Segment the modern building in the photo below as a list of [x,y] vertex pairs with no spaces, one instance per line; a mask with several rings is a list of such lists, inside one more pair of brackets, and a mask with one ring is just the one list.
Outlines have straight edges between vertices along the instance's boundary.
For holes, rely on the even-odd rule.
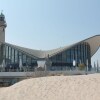
[[27,76],[27,74],[30,76],[29,74],[34,72],[34,71],[39,69],[40,70],[41,68],[50,72],[59,71],[66,71],[69,69],[73,69],[77,68],[79,64],[84,64],[86,67],[86,69],[91,70],[91,58],[96,52],[99,49],[100,45],[100,35],[96,35],[87,39],[81,41],[77,43],[75,43],[69,46],[61,47],[56,49],[44,51],[40,50],[36,50],[23,47],[8,43],[5,42],[5,30],[7,26],[5,19],[5,17],[3,13],[1,13],[0,16],[0,85],[7,86],[19,81],[23,79]]
[[5,29],[7,26],[5,19],[5,17],[3,13],[1,13],[0,16],[0,65],[1,69],[3,67],[5,68],[1,71],[9,72],[7,71],[24,71],[26,69],[28,71],[33,71],[38,67],[43,66],[41,67],[45,67],[47,61],[49,61],[50,65],[49,63],[50,66],[47,67],[47,70],[66,70],[68,68],[72,68],[78,66],[78,64],[82,63],[87,66],[88,66],[88,70],[91,70],[91,58],[96,52],[100,46],[100,35],[97,35],[81,41],[77,43],[75,43],[69,46],[62,47],[52,50],[44,51],[40,50],[36,50],[23,47],[18,46],[13,44],[7,43],[5,41]]

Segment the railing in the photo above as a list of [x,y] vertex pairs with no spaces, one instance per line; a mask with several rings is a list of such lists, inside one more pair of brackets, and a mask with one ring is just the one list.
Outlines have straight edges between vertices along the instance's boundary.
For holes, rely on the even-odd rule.
[[[34,69],[39,67],[37,67],[37,66],[33,68],[26,67],[18,68],[17,69],[13,68],[0,67],[0,72],[30,72],[43,71],[44,70],[45,72],[45,69],[41,70]],[[74,72],[79,71],[83,71],[87,72],[87,69],[86,68],[81,70],[77,67],[65,67],[67,68],[63,67],[62,68],[62,69],[57,68],[59,69],[47,69],[47,71],[48,71],[54,72],[59,71],[57,72],[64,71],[62,72],[67,71],[69,72],[70,71],[76,71]],[[94,73],[99,72],[100,72],[100,71],[99,67],[98,70],[97,70],[93,68],[92,67],[91,71],[88,72],[96,72]]]

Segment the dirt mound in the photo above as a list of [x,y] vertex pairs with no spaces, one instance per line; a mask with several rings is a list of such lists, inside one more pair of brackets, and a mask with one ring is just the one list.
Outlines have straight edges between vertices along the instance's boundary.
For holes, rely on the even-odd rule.
[[92,75],[88,75],[70,76],[56,76],[46,77],[38,78],[28,79],[15,84],[15,85],[5,88],[1,88],[0,91],[0,100],[100,100],[100,76],[99,74],[96,74]]

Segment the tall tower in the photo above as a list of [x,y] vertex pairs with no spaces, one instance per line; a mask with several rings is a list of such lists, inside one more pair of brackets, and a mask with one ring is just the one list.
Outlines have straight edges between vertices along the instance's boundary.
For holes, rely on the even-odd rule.
[[1,43],[5,43],[5,29],[7,25],[6,23],[4,14],[1,12],[0,17],[0,41]]

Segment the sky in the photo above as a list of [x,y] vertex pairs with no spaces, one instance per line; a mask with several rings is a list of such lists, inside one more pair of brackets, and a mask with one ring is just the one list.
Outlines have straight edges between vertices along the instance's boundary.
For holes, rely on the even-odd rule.
[[[90,37],[96,35],[100,34],[100,0],[0,0],[0,9],[2,12],[2,9],[5,16],[7,24],[6,33],[6,42],[29,48],[41,50],[47,50],[61,47],[75,43]],[[98,60],[100,63],[100,48],[97,53],[92,57],[92,63]]]

